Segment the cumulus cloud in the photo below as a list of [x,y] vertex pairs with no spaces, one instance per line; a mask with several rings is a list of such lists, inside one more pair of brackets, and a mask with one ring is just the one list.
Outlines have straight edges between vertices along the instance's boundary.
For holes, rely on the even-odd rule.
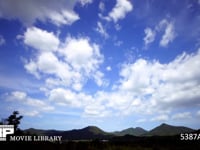
[[[97,86],[101,86],[105,85],[104,78],[104,74],[98,69],[104,60],[104,58],[100,51],[99,45],[92,43],[90,39],[86,37],[74,38],[76,37],[67,36],[65,41],[61,42],[53,33],[32,27],[27,29],[24,36],[24,43],[36,49],[37,54],[35,58],[31,57],[29,61],[25,63],[25,69],[30,73],[41,79],[45,80],[46,86],[45,93],[51,101],[57,104],[65,106],[83,109],[83,116],[97,116],[102,113],[101,117],[111,115],[109,114],[124,115],[129,115],[133,113],[146,114],[154,115],[156,113],[161,118],[154,118],[155,121],[166,117],[161,116],[164,114],[168,114],[175,109],[186,107],[194,107],[199,105],[199,101],[200,95],[199,91],[200,87],[200,73],[199,69],[200,63],[200,50],[193,54],[182,53],[169,63],[163,64],[156,60],[150,61],[141,58],[136,60],[134,63],[128,62],[123,64],[119,73],[120,79],[112,86],[112,90],[108,92],[100,91],[91,95],[81,92],[82,87],[87,83],[87,80],[93,80]],[[25,42],[28,37],[27,31],[32,31],[32,30],[39,34],[40,37],[47,36],[47,41],[57,41],[54,44],[40,47],[34,44],[34,39],[29,38],[29,42]],[[39,45],[46,45],[46,41],[41,40]],[[180,117],[180,115],[174,116],[172,118]],[[109,71],[111,67],[105,68]],[[100,109],[96,109],[97,106]]]
[[60,0],[59,3],[55,0],[50,1],[44,0],[37,1],[33,0],[28,0],[30,1],[24,0],[17,1],[9,0],[1,0],[0,3],[0,16],[1,18],[12,19],[18,19],[24,23],[24,24],[29,25],[34,23],[38,20],[42,21],[43,22],[47,22],[49,21],[56,25],[71,25],[71,24],[79,19],[79,15],[75,13],[73,9],[76,3],[79,2],[82,4],[90,3],[92,1],[90,0],[70,1]]
[[[120,84],[116,87],[122,91],[128,91],[134,95],[139,97],[142,101],[146,99],[142,105],[148,107],[144,108],[146,112],[150,111],[151,112],[166,110],[170,111],[174,109],[178,109],[183,107],[196,106],[200,103],[198,100],[200,97],[199,91],[200,87],[200,73],[198,67],[200,63],[200,50],[194,54],[188,54],[184,53],[179,56],[171,62],[167,64],[162,64],[157,61],[149,61],[142,59],[137,60],[134,64],[124,64],[120,73],[121,77]],[[139,110],[140,107],[136,108]]]
[[[24,34],[24,43],[32,48],[36,49],[36,58],[32,57],[28,62],[26,62],[24,66],[28,73],[33,74],[36,78],[40,79],[45,77],[47,85],[50,87],[60,85],[67,87],[71,87],[77,91],[81,90],[84,84],[90,79],[94,80],[99,86],[103,85],[103,78],[104,74],[98,70],[101,63],[103,62],[104,58],[101,53],[98,45],[90,42],[89,38],[86,37],[74,38],[70,36],[67,37],[65,42],[61,42],[54,34],[55,33],[50,32],[34,27],[30,27]],[[53,77],[47,78],[43,75],[52,75]]]
[[68,37],[59,52],[64,56],[66,61],[67,61],[72,65],[75,70],[82,70],[88,74],[97,69],[100,63],[101,64],[103,61],[103,56],[100,52],[99,47],[98,45],[94,43],[90,43],[89,39],[87,38],[77,38],[79,39]]
[[45,51],[53,51],[57,50],[59,43],[59,39],[55,36],[53,32],[48,32],[45,30],[40,29],[36,27],[32,27],[28,28],[24,35],[24,42],[25,44],[34,48],[38,50]]
[[112,10],[111,11],[106,18],[106,19],[110,21],[110,20],[114,20],[112,21],[116,22],[121,19],[125,18],[125,17],[127,14],[128,13],[133,10],[133,7],[130,1],[126,0],[117,0],[116,4]]
[[83,117],[90,117],[94,118],[99,117],[105,117],[109,115],[110,112],[107,108],[106,110],[106,106],[102,105],[101,101],[100,99],[96,99],[96,97],[95,95],[91,96],[81,92],[77,93],[70,90],[61,88],[57,88],[50,91],[49,96],[50,101],[51,101],[56,104],[61,106],[65,106],[73,108],[79,108],[83,109]]
[[[111,91],[99,91],[90,95],[81,91],[82,87],[86,84],[87,80],[91,79],[95,81],[98,87],[104,85],[103,81],[104,75],[99,69],[100,65],[104,60],[104,58],[100,51],[99,45],[92,43],[88,37],[78,37],[78,38],[67,36],[65,41],[61,42],[53,33],[32,27],[31,26],[24,34],[28,31],[36,30],[36,33],[39,32],[41,37],[45,35],[46,36],[53,41],[57,41],[47,49],[33,44],[35,39],[29,40],[29,42],[25,42],[29,36],[24,35],[24,43],[36,49],[37,54],[35,57],[31,57],[29,61],[25,63],[26,70],[30,73],[45,80],[46,86],[44,91],[48,98],[53,103],[63,106],[82,109],[84,117],[92,117],[97,116],[104,117],[115,114],[116,115],[145,114],[152,115],[156,115],[156,117],[152,118],[152,121],[164,121],[169,119],[167,114],[175,110],[185,107],[195,107],[199,105],[200,73],[199,69],[200,63],[200,48],[196,53],[186,54],[188,53],[183,53],[178,56],[171,62],[163,64],[156,60],[150,61],[141,58],[136,60],[134,63],[124,63],[121,67],[119,74],[120,78],[112,87]],[[45,106],[39,100],[31,98],[24,93],[13,93],[15,97],[30,106],[37,107],[33,105]],[[40,45],[45,45],[45,41],[40,40]],[[182,115],[177,114],[172,117],[174,119]]]
[[[119,116],[123,116],[135,114],[155,116],[148,121],[167,121],[170,119],[181,119],[184,117],[190,117],[191,112],[188,112],[173,114],[171,118],[168,117],[175,111],[179,111],[186,107],[191,108],[197,107],[199,104],[200,93],[199,95],[200,83],[200,73],[199,69],[200,61],[200,49],[195,53],[188,54],[186,53],[181,54],[169,63],[163,64],[155,60],[153,61],[148,61],[144,59],[139,59],[132,63],[126,63],[121,66],[120,76],[120,80],[114,84],[111,91],[101,91],[91,94],[87,94],[79,90],[73,90],[65,87],[61,78],[48,77],[46,81],[53,86],[51,88],[46,90],[45,93],[50,102],[64,107],[75,108],[82,110],[82,116],[94,118],[99,117],[106,117],[114,115]],[[51,58],[55,64],[49,64],[48,60],[42,59],[40,61],[36,61],[39,70],[46,74],[51,74],[58,75],[59,71],[54,65],[58,64],[62,65],[65,61],[58,60],[57,56],[51,52],[45,53],[41,55],[50,55],[43,58]],[[40,106],[44,106],[43,102],[29,97],[26,93],[16,92],[12,94],[17,100],[33,107]],[[75,68],[71,70],[77,73]],[[99,80],[96,84],[102,84]],[[64,72],[63,75],[70,75]],[[71,77],[80,80],[74,76]],[[71,85],[77,82],[73,81]],[[48,62],[39,62],[41,61],[46,61]],[[101,76],[101,72],[100,74],[96,76]],[[43,67],[42,64],[46,64]],[[142,120],[136,122],[142,122]]]
[[60,105],[66,105],[72,107],[80,107],[82,104],[80,100],[81,97],[77,94],[69,90],[68,90],[61,88],[58,88],[51,90],[49,94],[49,99],[54,102]]

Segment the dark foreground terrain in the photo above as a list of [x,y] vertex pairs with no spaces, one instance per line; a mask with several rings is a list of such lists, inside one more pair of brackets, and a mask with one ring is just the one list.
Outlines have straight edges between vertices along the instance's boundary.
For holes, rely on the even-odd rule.
[[82,150],[199,150],[200,148],[200,140],[186,141],[181,141],[179,137],[180,136],[172,136],[162,137],[158,136],[148,137],[136,137],[128,135],[121,137],[115,137],[109,140],[110,141],[104,140],[106,141],[95,139],[97,140],[87,141],[66,141],[61,143],[41,142],[0,142],[1,147],[5,147],[7,149],[14,149],[18,150],[22,149],[33,150]]

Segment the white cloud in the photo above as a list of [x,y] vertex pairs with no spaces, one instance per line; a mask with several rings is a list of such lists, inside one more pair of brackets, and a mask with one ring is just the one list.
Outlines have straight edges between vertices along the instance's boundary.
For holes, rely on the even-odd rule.
[[99,4],[99,9],[102,13],[103,12],[105,11],[105,4],[101,1]]
[[197,112],[197,116],[200,116],[200,110],[198,111]]
[[[79,19],[79,16],[73,10],[74,7],[77,1],[70,1],[60,0],[59,3],[55,0],[48,1],[44,0],[37,1],[33,0],[28,0],[30,1],[24,0],[17,1],[9,0],[1,0],[0,3],[0,16],[1,18],[12,19],[18,19],[24,23],[24,24],[29,25],[34,23],[38,20],[42,21],[43,22],[47,22],[49,21],[56,25],[71,25],[71,24]],[[81,0],[81,3],[87,3],[87,1],[83,0]]]
[[117,41],[113,44],[116,46],[121,46],[123,43],[123,41]]
[[60,88],[56,88],[58,89],[53,89],[49,94],[49,99],[56,104],[61,106],[65,106],[74,108],[78,108],[83,109],[83,117],[95,118],[98,117],[105,117],[109,115],[110,113],[110,112],[107,108],[106,110],[106,106],[102,105],[101,100],[94,95],[92,96],[84,93],[78,92],[80,93],[74,92],[66,89]]
[[[52,85],[51,89],[46,89],[45,93],[51,102],[60,106],[80,109],[83,113],[83,117],[96,118],[96,117],[123,116],[133,114],[148,115],[155,116],[150,121],[166,121],[170,119],[169,116],[174,110],[179,111],[184,107],[191,108],[195,107],[199,105],[200,73],[199,69],[200,61],[200,49],[198,52],[190,54],[183,53],[168,64],[162,64],[155,60],[153,61],[149,61],[142,59],[138,59],[133,63],[123,64],[120,73],[121,78],[113,87],[112,91],[101,91],[91,94],[87,94],[77,89],[75,93],[71,88],[65,88],[61,78],[47,78],[47,83]],[[59,71],[51,68],[60,68],[53,65],[63,63],[65,62],[59,62],[56,56],[49,56],[46,58],[51,58],[55,64],[47,64],[51,62],[42,62],[46,68],[42,68],[42,65],[37,65],[40,71],[43,70],[44,73],[52,73],[57,76]],[[18,100],[25,101],[22,99],[30,99],[25,103],[30,106],[35,107],[39,105],[43,106],[40,101],[34,100],[22,93],[14,93]],[[185,113],[178,113],[173,115],[171,119],[179,119],[190,116],[190,111]],[[102,76],[103,76],[100,72],[96,74],[94,72],[91,78],[95,78],[97,84],[101,85],[104,83],[100,80],[96,80]],[[77,83],[76,88],[79,89],[78,82],[70,81],[74,84]],[[73,76],[71,77],[78,80],[80,79]],[[48,55],[53,55],[50,51]],[[188,72],[188,67],[191,72]],[[53,66],[49,68],[46,66]],[[35,105],[32,105],[34,101]],[[97,76],[97,79],[94,77]]]
[[[101,63],[103,62],[104,58],[101,53],[98,45],[90,42],[89,38],[85,37],[79,38],[75,38],[68,36],[65,42],[62,42],[52,33],[38,28],[32,27],[27,29],[24,36],[24,43],[29,46],[37,49],[36,54],[36,58],[31,58],[27,63],[27,60],[24,66],[27,71],[31,74],[33,74],[36,78],[41,79],[45,79],[47,84],[48,88],[59,85],[72,88],[71,87],[77,91],[80,91],[89,78],[90,79],[94,80],[97,84],[99,86],[103,85],[103,80],[104,74],[98,70]],[[44,75],[51,75],[54,76],[50,78]]]
[[143,40],[144,40],[145,44],[145,46],[146,46],[154,41],[155,39],[156,32],[154,31],[150,28],[147,28],[143,31],[145,32],[145,36]]
[[143,38],[145,45],[146,48],[147,46],[147,45],[155,41],[155,38],[156,34],[160,33],[160,32],[164,31],[164,34],[163,34],[161,39],[159,45],[163,47],[167,47],[169,43],[173,42],[174,38],[175,40],[176,34],[174,24],[174,23],[167,20],[168,19],[164,19],[162,20],[157,24],[159,25],[156,25],[154,29],[148,28],[150,27],[145,28],[144,33],[145,31],[145,37]]
[[45,51],[53,51],[57,50],[57,49],[59,45],[59,39],[53,34],[55,33],[49,32],[45,31],[47,30],[42,30],[38,28],[34,27],[29,27],[31,28],[28,28],[24,35],[24,43],[38,50]]
[[[66,62],[60,61],[54,53],[50,52],[44,52],[46,53],[41,53],[36,60],[32,61],[28,62],[30,63],[25,64],[25,68],[26,68],[28,72],[36,76],[37,77],[43,78],[46,80],[46,84],[48,88],[51,88],[55,86],[60,86],[71,87],[71,86],[77,90],[78,90],[77,86],[76,84],[80,83],[81,85],[81,87],[79,87],[79,90],[82,86],[83,74],[81,77],[81,74],[78,72],[74,70]],[[44,75],[53,75],[53,78],[47,77]],[[28,67],[32,65],[32,63],[34,67]]]
[[122,92],[123,91],[130,93],[132,93],[132,97],[136,96],[142,101],[142,105],[136,108],[137,110],[142,111],[142,107],[147,114],[150,112],[153,113],[160,111],[161,112],[166,111],[170,111],[174,109],[178,109],[184,107],[196,107],[199,103],[198,99],[200,98],[199,90],[200,88],[200,72],[198,68],[200,64],[200,50],[196,53],[192,54],[188,54],[184,53],[176,58],[175,60],[167,64],[162,64],[157,61],[149,61],[142,59],[140,59],[135,62],[131,64],[124,64],[120,73],[121,77],[120,82],[115,88]]
[[14,99],[15,98],[17,99],[15,100],[23,101],[27,96],[27,94],[23,92],[17,91],[15,91],[11,93],[11,97],[7,98],[10,100]]
[[31,60],[30,61],[30,62],[25,64],[24,67],[27,71],[28,73],[33,74],[38,80],[40,77],[40,76],[37,70],[37,64]]
[[111,71],[112,70],[111,66],[107,66],[106,69],[107,71]]
[[40,114],[40,112],[35,110],[31,111],[26,111],[28,110],[24,111],[26,110],[20,110],[20,113],[25,116],[33,117],[41,115]]
[[162,19],[157,27],[158,30],[162,30],[160,29],[165,28],[164,33],[161,40],[160,41],[160,46],[165,47],[171,42],[173,41],[176,35],[174,27],[174,24],[173,23],[168,21],[165,19],[163,19],[163,21]]
[[180,119],[186,119],[191,118],[191,113],[189,112],[184,112],[182,113],[178,113],[173,115],[172,118],[173,119],[177,120]]
[[140,119],[135,121],[138,123],[142,123],[148,121],[145,119]]
[[104,106],[100,104],[94,103],[91,105],[89,105],[85,107],[83,116],[86,117],[92,118],[91,117],[93,118],[94,116],[95,118],[98,117],[98,118],[101,117],[105,117],[109,115],[110,113],[110,111],[108,110],[106,110],[105,106]]
[[113,9],[112,10],[108,15],[106,18],[109,20],[111,20],[111,19],[115,22],[116,22],[121,19],[125,18],[126,14],[130,12],[131,10],[132,12],[133,7],[130,1],[126,0],[117,0],[117,2]]
[[108,38],[109,36],[106,31],[101,22],[98,21],[97,24],[96,31],[100,33],[103,37]]
[[94,79],[97,85],[99,86],[103,86],[104,82],[102,79],[103,79],[104,75],[102,72],[98,71],[96,73],[95,71],[94,78]]
[[66,61],[70,63],[70,65],[72,65],[75,70],[82,70],[87,74],[89,74],[97,69],[98,69],[99,65],[103,62],[103,56],[100,52],[99,47],[97,44],[93,43],[90,44],[89,39],[87,38],[77,38],[79,39],[68,37],[65,43],[59,52],[64,56]]
[[155,117],[150,120],[153,121],[162,121],[160,122],[167,121],[169,119],[168,115],[163,115],[165,114],[161,115]]
[[121,26],[119,24],[115,24],[115,28],[118,32],[121,28]]
[[66,105],[72,107],[80,107],[82,104],[80,100],[80,99],[79,95],[69,90],[66,90],[62,88],[56,88],[58,89],[54,89],[50,91],[49,96],[49,100],[50,100],[60,105]]
[[11,102],[15,103],[17,102],[21,105],[25,105],[25,109],[27,106],[27,108],[32,107],[30,108],[36,110],[34,111],[44,112],[48,112],[54,110],[54,107],[50,106],[49,104],[44,102],[44,100],[41,100],[29,97],[27,94],[27,93],[19,91],[14,91],[10,93],[7,93],[5,96],[5,100],[6,98],[7,102]]
[[89,4],[93,2],[93,0],[78,0],[82,5],[83,6],[87,4]]
[[0,46],[6,43],[6,42],[3,36],[1,34],[0,36]]
[[[166,64],[162,64],[156,60],[152,61],[148,61],[144,59],[139,59],[132,63],[133,62],[124,63],[120,71],[120,80],[115,84],[110,92],[105,92],[105,91],[94,93],[93,95],[89,95],[80,92],[82,88],[87,82],[90,79],[94,80],[99,87],[105,85],[104,74],[99,69],[100,64],[104,61],[104,57],[100,52],[99,46],[96,44],[91,42],[89,38],[85,37],[76,38],[68,36],[65,42],[60,42],[54,34],[40,29],[35,29],[48,37],[53,37],[48,39],[57,39],[54,45],[49,46],[50,51],[44,51],[47,49],[36,45],[31,42],[24,43],[39,50],[35,58],[31,58],[29,62],[24,65],[27,71],[35,76],[45,80],[47,88],[45,91],[51,100],[60,105],[81,108],[84,112],[84,116],[93,116],[98,115],[97,111],[102,111],[104,117],[110,114],[123,115],[128,115],[133,113],[152,114],[162,115],[168,113],[174,109],[178,109],[182,107],[196,106],[200,97],[199,91],[200,87],[200,73],[199,69],[200,63],[200,49],[198,52],[191,54],[184,53],[177,57],[171,62]],[[97,106],[100,107],[96,112],[94,111]],[[110,71],[109,65],[106,69]],[[94,99],[97,104],[93,104]],[[69,90],[64,90],[63,88],[67,88]],[[76,92],[71,91],[73,88]],[[151,40],[150,35],[148,40]],[[66,97],[67,94],[70,97]]]

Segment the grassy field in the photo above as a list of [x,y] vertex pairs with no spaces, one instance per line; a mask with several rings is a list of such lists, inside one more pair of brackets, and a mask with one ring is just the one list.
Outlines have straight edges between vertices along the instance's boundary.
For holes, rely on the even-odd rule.
[[1,147],[6,147],[6,149],[14,149],[21,150],[19,149],[36,150],[86,150],[196,150],[200,149],[200,141],[171,141],[170,139],[168,142],[166,138],[166,141],[158,139],[152,139],[154,140],[143,141],[145,140],[137,141],[115,141],[103,142],[98,140],[90,141],[71,141],[60,143],[40,142],[0,142]]

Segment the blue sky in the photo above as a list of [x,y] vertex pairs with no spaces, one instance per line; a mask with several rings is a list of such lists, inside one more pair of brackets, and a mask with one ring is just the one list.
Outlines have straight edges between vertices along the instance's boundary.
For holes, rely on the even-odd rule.
[[200,116],[200,27],[200,0],[184,0],[180,1],[172,0],[167,1],[153,0],[144,0],[140,1],[132,0],[73,0],[69,1],[63,0],[55,0],[49,1],[43,0],[37,1],[33,0],[13,2],[12,0],[0,0],[0,110],[0,117],[5,118],[16,109],[24,116],[20,127],[24,129],[32,127],[34,128],[67,130],[75,128],[82,128],[89,125],[95,125],[107,131],[111,131],[140,126],[146,129],[150,129],[164,122],[174,125],[182,125],[194,128],[200,128],[199,120]]

